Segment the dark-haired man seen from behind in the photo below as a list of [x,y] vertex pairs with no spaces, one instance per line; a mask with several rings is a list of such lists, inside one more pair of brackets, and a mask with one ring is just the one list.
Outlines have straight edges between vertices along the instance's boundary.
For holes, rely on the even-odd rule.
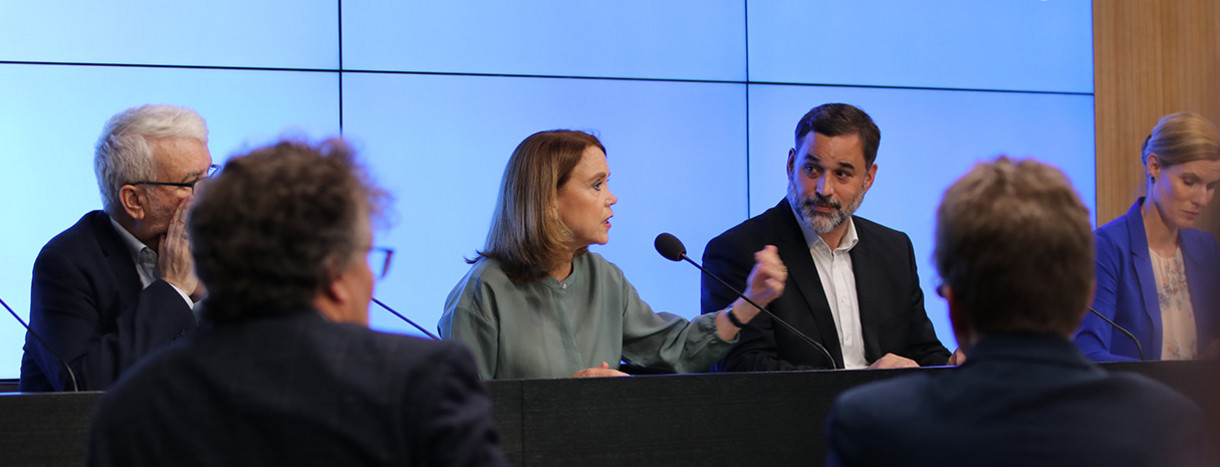
[[91,427],[89,454],[90,465],[420,465],[487,466],[506,465],[491,418],[491,402],[477,374],[472,354],[461,345],[369,331],[368,308],[376,278],[389,267],[389,250],[373,247],[371,220],[377,219],[386,195],[370,181],[345,144],[334,139],[316,147],[287,141],[230,160],[219,174],[203,186],[188,219],[198,274],[209,290],[199,331],[145,358],[100,399]]
[[842,394],[832,408],[827,427],[829,466],[1156,466],[1203,465],[1197,457],[1201,418],[1197,405],[1160,383],[1135,374],[1110,374],[1087,359],[1071,340],[1087,309],[1094,286],[1094,250],[1089,213],[1062,172],[1032,160],[1018,161],[1003,158],[977,166],[947,190],[937,213],[935,258],[955,335],[968,356],[963,366],[933,374],[921,374],[865,385]]
[[[797,123],[794,146],[787,157],[788,195],[774,207],[709,241],[702,258],[707,269],[741,289],[752,266],[752,254],[766,245],[775,245],[788,271],[787,292],[768,306],[773,313],[825,347],[834,360],[830,361],[815,347],[762,313],[741,330],[739,342],[730,350],[722,365],[725,371],[778,371],[827,368],[879,368],[945,365],[951,355],[939,341],[925,312],[912,243],[905,234],[853,215],[877,175],[875,160],[880,140],[880,130],[865,112],[848,104],[825,104],[812,109]],[[712,278],[702,278],[702,313],[711,313],[723,309],[737,299],[735,294]]]
[[[207,130],[204,120],[191,109],[162,105],[149,105],[117,113],[106,124],[95,148],[94,167],[105,210],[87,213],[74,225],[52,239],[41,249],[32,271],[30,327],[47,342],[49,349],[27,334],[18,388],[24,392],[106,389],[119,375],[150,351],[181,336],[197,324],[192,304],[205,293],[194,274],[184,216],[196,183],[209,175],[214,166],[207,145]],[[70,376],[58,359],[65,361],[76,378]]]

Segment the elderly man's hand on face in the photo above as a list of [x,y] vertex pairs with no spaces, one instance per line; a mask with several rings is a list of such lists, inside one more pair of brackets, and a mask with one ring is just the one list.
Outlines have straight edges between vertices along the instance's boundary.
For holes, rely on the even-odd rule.
[[159,250],[158,265],[162,279],[190,295],[192,299],[197,299],[205,294],[203,285],[196,276],[190,249],[189,237],[186,225],[186,216],[194,197],[186,199],[179,205],[168,227],[167,233],[161,240]]

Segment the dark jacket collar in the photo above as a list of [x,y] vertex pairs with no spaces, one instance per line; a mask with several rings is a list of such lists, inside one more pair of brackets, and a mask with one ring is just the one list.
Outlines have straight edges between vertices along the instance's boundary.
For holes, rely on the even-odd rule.
[[1064,336],[1049,334],[1019,333],[1005,333],[985,335],[967,353],[966,365],[1002,360],[1046,363],[1085,368],[1099,368],[1087,358],[1071,340]]

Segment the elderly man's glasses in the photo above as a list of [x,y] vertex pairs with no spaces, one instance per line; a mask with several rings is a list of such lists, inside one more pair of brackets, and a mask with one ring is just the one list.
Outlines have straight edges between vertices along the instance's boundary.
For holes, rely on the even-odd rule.
[[374,246],[369,250],[367,262],[370,268],[373,273],[375,278],[379,280],[384,278],[388,273],[393,255],[395,250],[393,248]]
[[220,165],[213,164],[208,167],[203,175],[189,182],[172,182],[150,181],[139,181],[131,182],[132,185],[153,185],[190,188],[190,189],[194,190],[196,184],[205,179],[214,176],[220,168]]

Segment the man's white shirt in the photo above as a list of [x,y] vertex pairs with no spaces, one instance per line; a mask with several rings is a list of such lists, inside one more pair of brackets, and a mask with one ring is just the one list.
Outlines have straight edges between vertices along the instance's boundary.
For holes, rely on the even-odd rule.
[[845,369],[868,368],[868,363],[866,359],[859,315],[859,307],[853,267],[850,252],[859,242],[853,219],[850,215],[846,221],[846,230],[837,249],[831,250],[828,245],[805,220],[802,215],[792,212],[796,217],[804,235],[811,256],[813,260],[835,324]]

